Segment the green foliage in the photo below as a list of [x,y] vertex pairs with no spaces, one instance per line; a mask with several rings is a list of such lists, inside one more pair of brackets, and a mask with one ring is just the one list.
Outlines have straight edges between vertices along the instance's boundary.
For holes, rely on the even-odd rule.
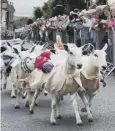
[[[46,19],[56,15],[63,14],[63,13],[66,14],[70,14],[68,13],[76,8],[80,9],[83,10],[81,9],[86,9],[87,7],[87,3],[86,5],[85,0],[48,0],[48,1],[44,3],[43,7],[39,8],[41,7],[36,7],[33,14],[34,14],[35,19],[40,18],[43,16],[45,19],[46,17]],[[106,3],[107,0],[97,0],[100,4],[102,3]],[[63,5],[62,7],[56,6],[58,5]],[[91,0],[86,0],[89,1]]]
[[97,5],[101,5],[99,4],[103,5],[107,3],[107,0],[97,0]]
[[45,3],[44,4],[43,8],[42,6],[43,17],[46,18],[50,18],[51,16],[51,7],[52,3],[51,0],[50,0]]
[[[66,14],[70,14],[68,13],[76,8],[83,9],[87,8],[86,7],[86,5],[85,0],[48,0],[48,2],[44,4],[43,8],[42,9],[42,10],[46,10],[47,11],[46,12],[42,14],[46,14],[44,15],[46,16],[50,14],[51,17],[56,15],[60,15],[58,14],[62,15],[63,13]],[[45,9],[47,9],[47,4],[50,3],[50,10],[49,8],[50,13],[48,12],[49,11]],[[62,5],[63,6],[58,6],[58,5]]]
[[25,26],[27,24],[28,18],[26,17],[21,17],[18,19],[14,20],[14,24],[15,28],[19,28]]
[[34,10],[33,14],[35,19],[40,18],[43,16],[43,13],[41,8],[39,7],[35,7]]
[[52,10],[51,5],[52,7],[52,2],[53,1],[49,0],[48,1],[44,3],[43,7],[39,8],[41,7],[35,7],[34,10],[33,14],[35,21],[38,17],[39,18],[43,17],[46,18],[46,19],[51,17],[51,12]]

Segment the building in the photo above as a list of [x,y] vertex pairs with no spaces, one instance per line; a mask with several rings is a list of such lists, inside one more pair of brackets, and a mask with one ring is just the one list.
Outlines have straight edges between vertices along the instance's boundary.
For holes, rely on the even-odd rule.
[[7,1],[9,0],[2,0],[0,1],[1,3],[1,11],[0,15],[1,21],[1,27],[2,31],[9,30],[9,31],[13,31],[13,29],[14,25],[13,27],[14,15],[15,9],[13,3],[9,2]]
[[13,23],[14,19],[14,15],[15,9],[13,3],[10,2],[10,4],[8,4],[8,10],[6,14],[6,21],[7,29],[12,31],[14,28],[14,21]]

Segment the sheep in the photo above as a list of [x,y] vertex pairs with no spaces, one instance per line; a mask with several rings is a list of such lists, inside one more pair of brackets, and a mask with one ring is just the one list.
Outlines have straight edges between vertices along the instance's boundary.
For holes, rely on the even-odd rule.
[[[1,48],[0,61],[2,65],[1,64],[0,70],[1,76],[1,80],[4,80],[0,82],[2,83],[1,85],[1,87],[3,83],[4,86],[4,89],[6,89],[7,83],[7,78],[9,75],[11,70],[11,66],[15,66],[15,64],[19,61],[17,61],[19,57],[19,53],[17,49],[11,46],[12,45],[8,42],[4,42],[6,43],[3,43],[3,46],[1,43]],[[2,87],[0,88],[2,89]]]
[[[24,47],[23,49],[21,45],[18,45],[14,46],[16,45],[12,45],[8,42],[5,42],[1,47],[1,61],[3,64],[5,60],[4,60],[5,58],[8,62],[7,63],[9,64],[5,65],[5,64],[0,67],[1,78],[3,81],[1,85],[3,84],[4,85],[4,89],[6,89],[7,83],[7,78],[10,74],[12,67],[14,67],[18,62],[19,57],[24,58],[26,54],[27,57],[30,53],[30,50],[27,51],[26,49],[26,52]],[[2,90],[2,87],[1,88]]]
[[[21,58],[18,64],[12,69],[11,74],[11,80],[13,84],[11,95],[12,98],[15,98],[16,97],[15,90],[16,89],[20,87],[15,88],[17,87],[15,86],[18,86],[18,79],[25,78],[29,76],[30,72],[24,72],[24,70],[22,70],[22,65],[21,65],[23,61],[23,59],[25,60],[26,58],[26,63],[29,67],[32,72],[34,69],[34,63],[37,56],[39,56],[39,54],[40,54],[42,50],[42,46],[36,45],[38,46],[31,47],[33,48],[28,51],[22,53],[22,51],[20,54]],[[17,104],[16,108],[18,108],[18,105],[20,104]],[[22,55],[24,54],[25,56]],[[28,54],[28,58],[27,56]]]
[[[32,47],[33,45],[32,49],[25,49],[23,46],[25,42],[24,40],[21,44],[19,40],[19,44],[17,44],[14,40],[14,43],[12,44],[6,41],[6,42],[1,43],[1,55],[0,59],[1,57],[0,61],[1,65],[0,70],[2,82],[1,81],[1,86],[4,85],[4,89],[6,89],[7,83],[7,78],[9,75],[12,69],[12,67],[13,67],[20,61],[17,59],[21,59],[18,57],[22,57],[20,58],[22,59],[30,55],[32,56],[30,57],[35,57],[35,53],[37,56],[37,53],[40,53],[36,51],[40,48],[42,49],[44,47],[40,46],[36,46],[36,45],[32,43]],[[7,67],[4,63],[4,57],[8,59],[9,61]],[[12,94],[11,96],[14,98],[15,98],[14,91],[12,87],[12,91],[11,95]],[[35,51],[34,52],[34,53],[31,52]],[[2,90],[2,87],[1,88]]]
[[[91,56],[88,56],[86,62],[85,60],[85,64],[83,64],[83,68],[81,70],[80,76],[82,83],[82,84],[86,91],[88,100],[89,101],[89,105],[91,108],[91,103],[94,96],[95,96],[95,92],[99,89],[100,85],[100,81],[102,78],[100,77],[102,77],[100,72],[101,72],[102,69],[105,70],[107,66],[106,57],[106,52],[105,52],[107,48],[107,43],[103,48],[102,50],[96,50],[89,55]],[[78,92],[81,98],[83,99],[83,97],[82,97],[80,92]],[[84,108],[82,108],[82,111],[86,111],[86,109]]]

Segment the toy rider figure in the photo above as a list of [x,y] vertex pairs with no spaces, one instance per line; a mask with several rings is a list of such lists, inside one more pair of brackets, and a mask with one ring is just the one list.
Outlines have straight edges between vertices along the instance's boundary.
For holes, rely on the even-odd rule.
[[51,72],[52,68],[53,70],[54,65],[50,62],[51,52],[55,53],[55,51],[53,50],[49,51],[46,51],[42,52],[38,58],[36,59],[35,64],[35,68],[41,69],[44,73],[48,73]]

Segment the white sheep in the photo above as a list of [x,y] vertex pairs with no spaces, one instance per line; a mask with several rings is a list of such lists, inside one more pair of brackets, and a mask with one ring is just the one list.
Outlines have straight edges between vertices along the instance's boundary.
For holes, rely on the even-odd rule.
[[[100,73],[102,69],[105,70],[107,66],[106,57],[106,52],[105,52],[107,48],[107,43],[103,48],[102,50],[96,50],[90,54],[91,55],[86,58],[88,59],[85,59],[85,63],[83,65],[83,69],[82,67],[80,76],[82,83],[82,84],[85,89],[87,93],[87,95],[89,102],[90,107],[91,107],[91,103],[94,96],[95,96],[95,92],[99,89],[100,85],[100,81],[101,77],[102,77]],[[83,96],[82,98],[80,91],[79,94],[83,100]],[[83,107],[82,111],[86,111]]]
[[[11,80],[13,84],[11,95],[12,98],[15,98],[16,97],[15,90],[16,89],[20,90],[19,86],[18,79],[22,79],[28,77],[30,73],[30,72],[24,70],[22,66],[23,59],[21,59],[20,58],[20,62],[13,68],[12,67],[11,76]],[[22,51],[20,54],[21,58],[24,58],[24,60],[26,60],[25,62],[27,65],[29,69],[29,70],[33,71],[35,69],[34,67],[34,63],[37,56],[39,56],[42,50],[42,46],[36,45],[38,46],[34,46],[31,50],[27,51],[22,53]],[[19,107],[18,104],[19,106],[18,101],[15,107],[17,108]],[[23,53],[24,53],[26,54],[25,57],[23,56]],[[28,58],[27,56],[26,58],[27,54],[26,53],[28,53]]]

